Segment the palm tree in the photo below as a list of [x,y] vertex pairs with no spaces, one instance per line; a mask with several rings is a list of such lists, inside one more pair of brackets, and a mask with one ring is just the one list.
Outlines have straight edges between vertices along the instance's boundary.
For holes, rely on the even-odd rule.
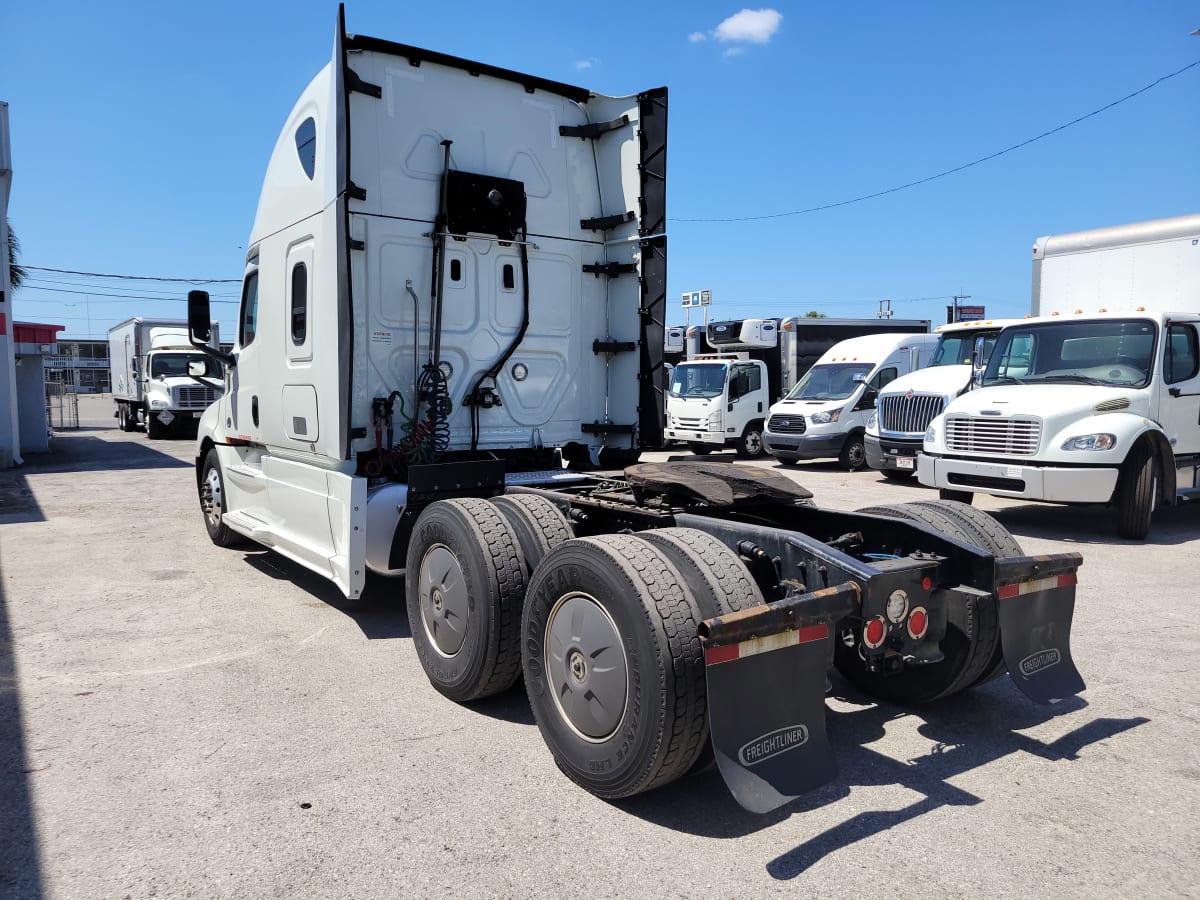
[[17,262],[20,254],[20,244],[10,223],[8,223],[7,239],[9,255],[9,270],[11,290],[15,291],[23,282],[26,276],[26,269]]

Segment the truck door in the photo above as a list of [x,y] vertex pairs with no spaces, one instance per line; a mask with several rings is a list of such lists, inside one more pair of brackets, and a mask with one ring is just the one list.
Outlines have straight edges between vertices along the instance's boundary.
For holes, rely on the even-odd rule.
[[232,420],[231,437],[253,443],[260,443],[259,357],[263,341],[257,341],[258,323],[259,276],[256,256],[252,261],[253,267],[248,269],[244,281],[239,319],[237,364],[232,373],[229,407]]
[[1159,394],[1159,419],[1177,457],[1184,455],[1200,453],[1200,329],[1197,322],[1168,322],[1166,326],[1162,362],[1163,389]]

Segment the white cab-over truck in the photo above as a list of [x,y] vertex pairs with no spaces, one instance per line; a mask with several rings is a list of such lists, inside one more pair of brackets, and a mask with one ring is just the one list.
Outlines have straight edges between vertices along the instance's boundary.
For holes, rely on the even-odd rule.
[[[1035,311],[1043,313],[1001,331],[978,388],[957,399],[929,427],[918,462],[920,482],[941,489],[944,497],[970,499],[970,492],[1062,503],[1115,505],[1119,535],[1140,540],[1148,534],[1155,509],[1200,494],[1197,472],[1200,465],[1200,214],[1042,238],[1035,244]],[[1056,297],[1071,301],[1056,308]]]
[[[845,319],[790,317],[783,319],[751,319],[709,322],[705,327],[688,330],[688,359],[673,371],[667,403],[666,440],[684,441],[699,456],[731,445],[740,458],[757,458],[765,453],[763,434],[769,406],[780,400],[830,347],[849,338],[887,333],[928,333],[929,320]],[[700,333],[711,353],[695,353]]]
[[832,665],[868,692],[916,704],[962,691],[1007,670],[1020,690],[1042,701],[1073,695],[1084,688],[1068,648],[1079,554],[1027,557],[995,522],[970,507],[902,505],[852,513],[819,508],[801,486],[775,470],[696,462],[634,465],[599,478],[563,470],[563,451],[582,460],[658,445],[662,437],[661,369],[664,344],[666,89],[620,98],[409,46],[346,32],[340,11],[333,56],[292,109],[271,157],[246,255],[239,332],[229,355],[211,349],[208,294],[188,295],[193,344],[226,361],[227,391],[201,418],[195,473],[205,528],[218,546],[252,539],[359,597],[369,568],[383,575],[378,588],[404,594],[415,652],[434,688],[456,701],[471,701],[523,683],[544,742],[567,777],[600,797],[625,797],[665,784],[713,758],[740,804],[763,812],[834,776],[834,762],[825,727],[826,671]]
[[985,365],[992,346],[1002,327],[1018,320],[981,320],[949,323],[935,329],[938,341],[931,359],[925,367],[901,376],[885,386],[878,393],[875,412],[867,421],[864,437],[866,464],[891,479],[908,479],[916,475],[916,457],[921,450],[925,433],[931,421],[943,412],[948,404],[971,387],[973,371]]
[[[119,427],[128,432],[143,426],[149,438],[158,439],[170,433],[193,432],[201,414],[223,392],[221,363],[196,350],[189,341],[188,321],[134,317],[111,328],[108,334],[111,385]],[[210,323],[210,349],[218,349],[218,322]]]
[[771,406],[764,435],[767,450],[784,464],[793,464],[801,460],[836,457],[846,470],[857,471],[866,465],[864,438],[866,423],[873,414],[879,392],[895,379],[919,369],[928,363],[938,340],[934,334],[876,334],[852,338],[840,342],[828,350],[781,401]]

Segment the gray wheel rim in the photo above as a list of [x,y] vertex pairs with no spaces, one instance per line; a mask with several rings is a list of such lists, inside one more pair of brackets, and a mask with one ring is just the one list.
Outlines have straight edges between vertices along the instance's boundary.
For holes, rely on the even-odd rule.
[[627,663],[619,632],[609,613],[595,598],[585,594],[569,594],[559,600],[547,619],[544,666],[560,716],[577,735],[590,742],[601,742],[616,732],[624,716],[629,675]]
[[469,598],[461,565],[455,554],[446,545],[436,544],[426,551],[420,563],[418,586],[422,623],[430,643],[439,654],[447,658],[453,657],[461,650],[466,638],[469,621]]
[[848,449],[847,460],[850,468],[856,469],[862,466],[865,461],[865,448],[862,442],[853,442]]
[[211,467],[206,472],[204,482],[204,489],[202,493],[202,505],[204,514],[214,528],[220,525],[223,506],[223,500],[222,487],[219,473],[216,467]]
[[745,443],[746,451],[751,455],[757,455],[762,448],[762,437],[760,432],[756,431],[751,431],[746,434],[745,439]]

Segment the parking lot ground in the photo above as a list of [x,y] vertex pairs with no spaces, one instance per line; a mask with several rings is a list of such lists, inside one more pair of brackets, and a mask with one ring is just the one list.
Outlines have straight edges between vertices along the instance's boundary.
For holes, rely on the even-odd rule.
[[[107,397],[80,397],[81,430],[54,437],[54,451],[0,477],[0,897],[738,896],[1195,896],[1200,879],[1200,703],[1197,688],[1200,508],[1165,510],[1145,543],[1119,540],[1110,511],[978,499],[1033,553],[1078,550],[1083,554],[1072,646],[1088,690],[1057,715],[1027,700],[1004,678],[936,705],[913,710],[871,701],[834,676],[827,721],[841,772],[832,782],[765,817],[742,812],[711,770],[621,803],[597,800],[561,776],[541,740],[521,689],[478,703],[456,706],[429,687],[410,642],[401,581],[373,578],[363,599],[347,602],[333,585],[264,548],[220,549],[209,543],[198,512],[191,440],[155,441],[116,429]],[[779,469],[811,489],[820,505],[846,509],[932,497],[925,489],[820,462]]]

